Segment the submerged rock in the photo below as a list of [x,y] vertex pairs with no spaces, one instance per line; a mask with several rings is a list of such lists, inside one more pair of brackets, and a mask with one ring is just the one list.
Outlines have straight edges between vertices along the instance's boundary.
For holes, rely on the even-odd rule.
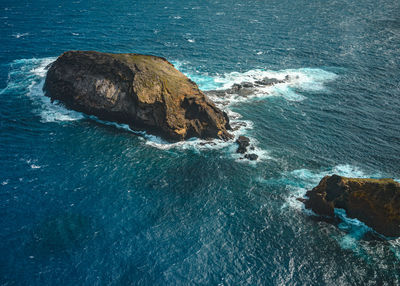
[[114,54],[89,51],[70,51],[61,55],[49,68],[44,86],[45,94],[55,100],[60,100],[69,108],[99,117],[101,119],[127,124],[133,129],[147,131],[173,141],[183,140],[192,137],[229,139],[233,137],[228,132],[230,126],[227,114],[216,107],[214,103],[200,91],[197,85],[176,69],[166,59],[154,56],[135,54]]
[[334,217],[334,208],[339,208],[344,209],[349,217],[356,218],[383,235],[390,237],[396,237],[400,236],[400,184],[392,179],[370,179],[348,178],[335,175],[324,177],[319,184],[305,195],[309,198],[303,201],[306,208],[311,210],[320,215]]
[[91,222],[90,218],[81,214],[68,213],[64,213],[56,216],[52,216],[39,223],[32,231],[32,240],[29,244],[30,250],[35,251],[37,255],[45,254],[72,249],[81,246],[89,239],[90,235]]
[[275,78],[270,78],[266,77],[260,80],[253,81],[255,83],[249,82],[243,82],[234,84],[229,88],[222,90],[213,90],[205,91],[206,94],[210,96],[216,96],[222,98],[232,94],[237,95],[241,97],[248,97],[252,95],[257,92],[258,88],[264,88],[262,87],[272,86],[276,84],[283,83],[290,81],[289,75],[286,75],[284,79],[280,80]]
[[242,82],[241,85],[243,88],[249,88],[254,87],[254,84],[250,82]]

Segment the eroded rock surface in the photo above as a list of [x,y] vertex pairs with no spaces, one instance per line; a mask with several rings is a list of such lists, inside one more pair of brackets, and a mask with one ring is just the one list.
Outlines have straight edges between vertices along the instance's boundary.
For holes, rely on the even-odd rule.
[[160,135],[166,139],[174,141],[183,140],[193,137],[204,138],[219,138],[225,140],[233,137],[228,131],[230,127],[227,114],[216,107],[214,103],[200,91],[197,85],[176,69],[166,59],[154,56],[135,54],[114,54],[89,51],[70,51],[61,55],[51,66],[48,71],[44,87],[45,95],[62,102],[69,108],[99,117],[101,119],[127,124],[134,130],[145,130],[153,134]]
[[320,215],[334,217],[334,208],[340,208],[346,211],[347,216],[358,219],[378,232],[389,237],[396,237],[400,236],[400,184],[392,179],[370,179],[348,178],[335,175],[324,177],[321,181],[318,186],[307,192],[308,199],[304,200],[306,208],[311,210]]

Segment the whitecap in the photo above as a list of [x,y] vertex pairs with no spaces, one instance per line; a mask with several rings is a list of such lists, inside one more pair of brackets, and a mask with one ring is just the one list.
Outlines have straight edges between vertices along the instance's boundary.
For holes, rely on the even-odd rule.
[[[243,82],[249,82],[253,84],[265,78],[274,78],[285,82],[267,86],[256,86],[251,94],[247,96],[241,96],[237,94],[226,94],[223,98],[216,96],[211,99],[220,103],[224,102],[229,105],[233,105],[255,99],[261,99],[269,97],[281,97],[289,101],[301,101],[307,98],[301,92],[317,92],[322,93],[327,92],[326,83],[334,80],[339,76],[336,74],[323,69],[315,68],[286,69],[277,71],[271,70],[256,69],[245,72],[234,72],[212,75],[199,72],[191,67],[185,62],[177,62],[176,68],[179,69],[186,75],[198,84],[199,88],[205,91],[212,90],[225,90],[230,88],[235,84],[239,84]],[[256,54],[262,54],[261,51]]]
[[39,60],[37,65],[33,67],[29,72],[39,77],[40,79],[44,79],[45,77],[47,72],[47,68],[50,64],[56,60],[56,58],[51,57],[49,58],[44,58]]
[[18,34],[13,34],[12,36],[18,39],[19,38],[21,38],[29,35],[29,33],[16,33]]
[[[234,72],[215,77],[216,89],[227,89],[231,87],[235,84],[239,84],[243,82],[247,82],[254,83],[265,78],[274,78],[280,80],[285,80],[285,82],[276,84],[271,86],[266,86],[256,87],[253,97],[258,97],[281,96],[288,100],[300,101],[305,99],[305,97],[295,91],[306,91],[308,92],[317,91],[321,92],[325,90],[325,84],[337,78],[336,74],[322,69],[312,68],[303,68],[299,69],[291,69],[275,71],[271,70],[265,70],[257,69],[242,73]],[[241,97],[244,101],[249,99]]]
[[[29,165],[32,169],[38,169],[42,167],[36,164],[37,160],[27,159],[21,159],[21,161],[23,161]],[[21,178],[20,181],[22,181]]]
[[347,177],[370,178],[378,178],[382,175],[378,172],[368,174],[359,167],[348,164],[340,164],[331,168],[318,172],[307,169],[299,169],[288,172],[285,176],[295,178],[293,179],[299,180],[303,182],[305,186],[313,186],[321,180],[324,176],[336,174],[337,175]]

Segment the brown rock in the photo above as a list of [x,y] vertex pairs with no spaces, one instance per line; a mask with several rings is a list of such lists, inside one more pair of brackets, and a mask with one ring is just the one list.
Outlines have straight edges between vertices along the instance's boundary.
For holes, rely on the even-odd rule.
[[334,216],[334,208],[340,208],[344,209],[349,217],[358,219],[378,232],[386,236],[393,237],[400,236],[400,184],[392,179],[371,179],[349,178],[334,175],[324,177],[321,181],[318,186],[307,192],[308,199],[305,200],[305,207],[320,215],[329,216]]
[[173,141],[183,140],[191,137],[206,138],[218,138],[226,140],[233,137],[227,132],[230,128],[226,113],[217,108],[199,89],[197,85],[176,69],[166,59],[154,56],[135,54],[114,54],[89,51],[70,51],[61,55],[49,68],[44,88],[47,96],[61,101],[69,108],[93,115],[103,119],[127,124],[133,129],[147,131]]

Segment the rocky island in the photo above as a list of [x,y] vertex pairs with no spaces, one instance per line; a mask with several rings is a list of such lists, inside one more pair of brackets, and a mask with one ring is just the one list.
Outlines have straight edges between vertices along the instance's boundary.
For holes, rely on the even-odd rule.
[[307,209],[310,209],[317,214],[330,217],[334,217],[334,208],[344,209],[349,217],[358,219],[379,233],[389,237],[396,237],[400,236],[400,184],[392,179],[375,179],[353,178],[342,177],[337,175],[323,177],[318,186],[307,192],[307,199],[303,200]]
[[68,51],[61,55],[49,68],[43,90],[53,100],[59,100],[69,108],[107,120],[128,124],[133,130],[143,130],[171,141],[179,141],[194,137],[206,139],[216,138],[227,140],[234,137],[228,132],[231,128],[227,114],[219,109],[198,87],[195,83],[185,76],[164,58],[149,55],[133,54],[115,54],[90,51]]

